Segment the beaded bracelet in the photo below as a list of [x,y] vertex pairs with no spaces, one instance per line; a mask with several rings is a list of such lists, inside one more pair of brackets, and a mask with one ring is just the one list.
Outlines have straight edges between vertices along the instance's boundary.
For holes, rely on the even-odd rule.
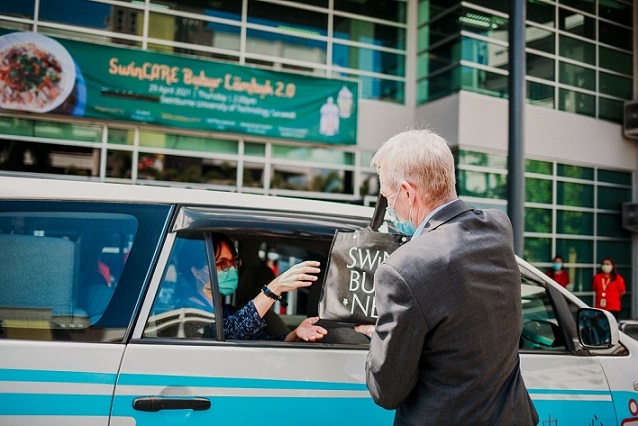
[[265,295],[273,300],[277,301],[281,302],[280,303],[283,307],[287,307],[288,305],[287,301],[281,296],[274,293],[265,285],[261,288],[261,292],[265,294]]

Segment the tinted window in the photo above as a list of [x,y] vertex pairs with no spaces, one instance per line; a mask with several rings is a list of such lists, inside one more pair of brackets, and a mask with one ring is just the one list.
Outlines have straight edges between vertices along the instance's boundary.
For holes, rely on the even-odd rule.
[[0,276],[0,338],[19,338],[48,340],[121,341],[130,322],[169,213],[169,207],[116,204],[36,202],[1,202],[0,207],[0,262],[3,266]]
[[523,320],[523,326],[520,343],[520,350],[566,350],[562,331],[552,305],[547,291],[545,287],[539,283],[530,279],[523,275],[521,289]]

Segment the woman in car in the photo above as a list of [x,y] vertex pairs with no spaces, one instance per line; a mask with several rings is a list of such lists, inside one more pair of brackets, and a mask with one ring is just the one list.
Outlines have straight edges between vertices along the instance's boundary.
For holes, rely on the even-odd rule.
[[[317,275],[320,271],[318,261],[306,261],[293,266],[263,287],[259,293],[243,307],[238,310],[229,305],[223,305],[223,326],[225,338],[231,340],[262,340],[307,341],[312,342],[322,339],[328,332],[323,328],[312,324],[319,318],[307,318],[296,328],[287,334],[273,337],[263,331],[267,324],[264,317],[276,300],[281,302],[283,293],[302,287],[307,287],[317,280]],[[183,264],[186,259],[187,264],[178,268],[178,290],[182,295],[177,304],[183,307],[192,307],[213,312],[213,297],[203,240],[183,240],[185,244],[190,245],[187,256],[179,256]],[[226,296],[233,294],[237,287],[239,279],[238,269],[239,258],[232,240],[224,234],[213,233],[213,239],[215,258],[220,294]],[[184,289],[188,289],[188,293],[184,295]]]

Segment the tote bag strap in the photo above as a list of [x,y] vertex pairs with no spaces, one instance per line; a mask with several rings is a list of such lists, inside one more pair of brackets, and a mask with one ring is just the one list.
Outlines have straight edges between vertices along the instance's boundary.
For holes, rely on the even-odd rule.
[[384,196],[379,193],[374,212],[371,218],[370,223],[370,227],[373,231],[377,231],[383,223],[384,221],[387,205],[387,200]]

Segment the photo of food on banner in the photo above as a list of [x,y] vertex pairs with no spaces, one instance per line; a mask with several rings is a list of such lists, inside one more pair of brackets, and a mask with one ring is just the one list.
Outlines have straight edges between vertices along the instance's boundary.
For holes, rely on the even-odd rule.
[[378,266],[398,248],[410,239],[407,235],[385,232],[379,230],[384,221],[387,203],[385,197],[379,195],[371,221],[368,227],[354,231],[336,231],[330,251],[319,303],[319,319],[318,324],[324,327],[352,327],[358,324],[375,324],[377,316],[375,300],[374,274]]

